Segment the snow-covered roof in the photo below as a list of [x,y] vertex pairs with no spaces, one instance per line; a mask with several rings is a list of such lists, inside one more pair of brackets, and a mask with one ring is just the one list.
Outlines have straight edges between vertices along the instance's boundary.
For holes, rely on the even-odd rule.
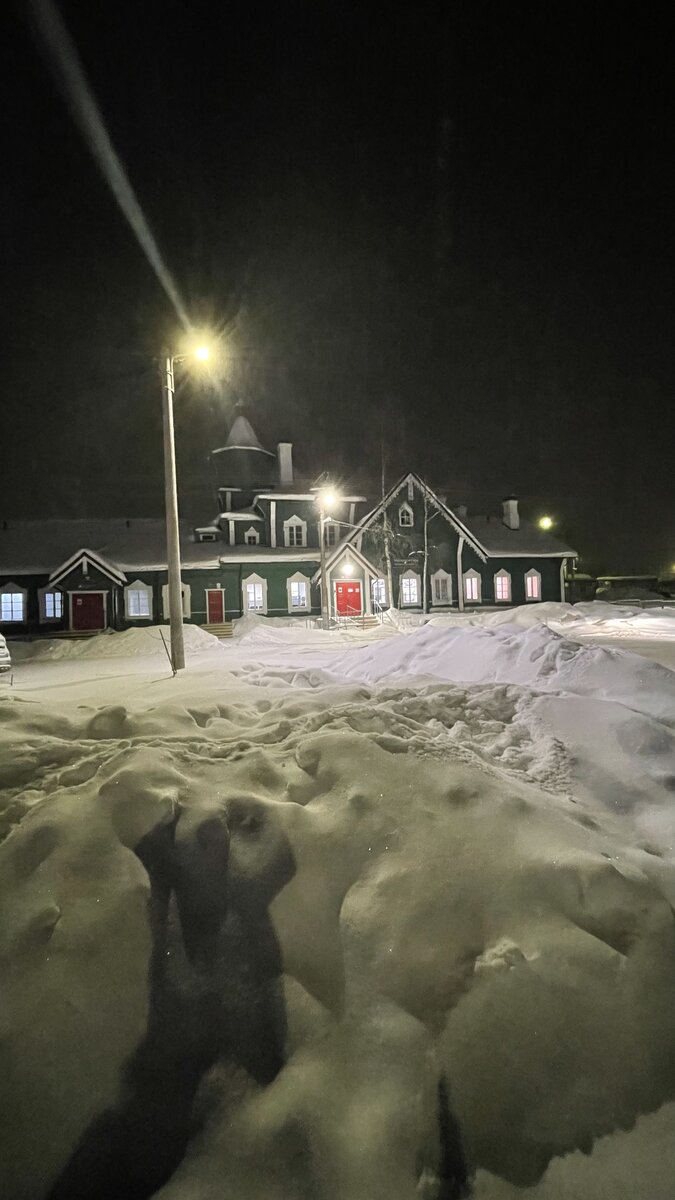
[[[107,519],[59,519],[8,521],[6,529],[0,526],[0,573],[5,575],[20,574],[49,574],[83,548],[87,548],[121,571],[165,569],[166,565],[166,528],[163,518],[142,518],[136,519],[111,518]],[[218,567],[219,544],[203,543],[192,541],[192,526],[187,522],[180,522],[181,555],[184,566]]]
[[549,533],[528,522],[521,519],[519,528],[515,530],[507,527],[499,517],[469,516],[463,518],[463,523],[489,555],[532,556],[575,556],[576,552]]
[[231,450],[254,450],[273,457],[272,452],[265,450],[260,443],[256,433],[247,418],[240,414],[235,418],[224,446],[213,450],[212,454],[217,454]]
[[262,522],[264,518],[258,511],[252,508],[222,512],[220,515],[220,520],[245,521],[249,522],[252,521]]
[[274,548],[252,545],[243,545],[229,546],[222,543],[218,547],[218,551],[221,562],[236,561],[251,559],[258,562],[320,562],[320,548],[278,547]]

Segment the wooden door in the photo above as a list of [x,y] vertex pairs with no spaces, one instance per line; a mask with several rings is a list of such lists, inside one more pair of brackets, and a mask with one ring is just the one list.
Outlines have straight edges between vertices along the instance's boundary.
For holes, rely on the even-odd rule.
[[73,630],[101,630],[105,628],[105,597],[103,592],[82,592],[71,595],[72,605],[72,619],[71,626]]
[[336,582],[336,611],[339,616],[350,616],[361,615],[362,611],[361,592],[361,582],[356,580],[342,580]]
[[207,624],[220,624],[224,622],[224,589],[207,589]]

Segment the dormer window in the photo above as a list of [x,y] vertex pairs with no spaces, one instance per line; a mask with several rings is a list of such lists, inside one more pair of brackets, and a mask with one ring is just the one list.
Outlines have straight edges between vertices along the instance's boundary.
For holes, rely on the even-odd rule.
[[409,528],[414,525],[414,515],[412,507],[405,501],[399,508],[399,512],[398,516],[399,522],[399,526]]
[[284,538],[284,542],[287,547],[304,547],[307,543],[307,522],[295,515],[283,522]]
[[251,526],[249,529],[245,531],[244,538],[244,544],[249,545],[258,545],[260,541],[260,536],[258,530]]
[[216,542],[216,533],[208,532],[198,534],[200,542]]
[[334,546],[337,544],[338,536],[338,525],[336,522],[328,521],[324,524],[324,546]]

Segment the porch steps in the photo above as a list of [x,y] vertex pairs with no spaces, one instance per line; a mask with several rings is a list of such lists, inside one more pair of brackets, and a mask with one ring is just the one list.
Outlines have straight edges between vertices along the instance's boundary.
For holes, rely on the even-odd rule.
[[202,629],[216,637],[222,639],[232,638],[233,634],[233,626],[231,621],[226,622],[200,625]]
[[377,628],[380,624],[380,622],[377,616],[372,614],[362,614],[364,615],[349,618],[349,623],[356,627],[368,630]]

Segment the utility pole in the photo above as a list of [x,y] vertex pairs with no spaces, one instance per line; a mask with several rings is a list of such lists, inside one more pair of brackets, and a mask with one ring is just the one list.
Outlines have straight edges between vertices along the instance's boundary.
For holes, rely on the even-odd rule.
[[321,602],[322,628],[327,631],[330,626],[330,621],[326,559],[325,534],[325,512],[322,498],[320,499],[319,516],[320,567],[321,587]]
[[174,428],[173,411],[174,383],[174,357],[165,348],[161,358],[164,467],[166,529],[171,662],[174,674],[185,666],[181,572]]

